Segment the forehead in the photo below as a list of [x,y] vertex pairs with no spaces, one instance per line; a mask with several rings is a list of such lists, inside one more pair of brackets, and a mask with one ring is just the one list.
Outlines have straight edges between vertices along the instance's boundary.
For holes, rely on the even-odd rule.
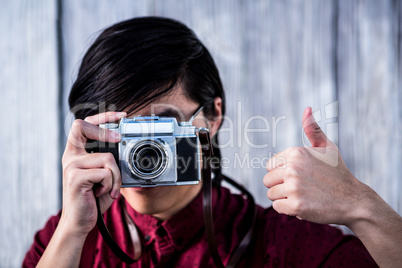
[[158,98],[148,105],[141,109],[133,112],[128,116],[141,115],[149,115],[153,114],[162,116],[177,117],[177,114],[182,114],[186,116],[200,105],[188,98],[181,87],[177,87],[179,88],[173,90],[167,94]]

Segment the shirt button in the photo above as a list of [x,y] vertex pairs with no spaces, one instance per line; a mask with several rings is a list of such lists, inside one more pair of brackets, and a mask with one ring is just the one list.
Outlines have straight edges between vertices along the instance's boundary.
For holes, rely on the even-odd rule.
[[150,235],[146,235],[144,238],[145,241],[148,242],[150,241],[151,237]]

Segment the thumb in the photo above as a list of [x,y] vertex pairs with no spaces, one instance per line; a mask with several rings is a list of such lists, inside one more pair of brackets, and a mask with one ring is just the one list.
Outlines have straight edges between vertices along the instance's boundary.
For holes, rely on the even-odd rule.
[[307,136],[311,143],[312,147],[323,147],[332,146],[333,143],[329,140],[325,134],[321,129],[315,120],[312,113],[312,109],[311,107],[307,107],[304,111],[303,116],[303,128]]

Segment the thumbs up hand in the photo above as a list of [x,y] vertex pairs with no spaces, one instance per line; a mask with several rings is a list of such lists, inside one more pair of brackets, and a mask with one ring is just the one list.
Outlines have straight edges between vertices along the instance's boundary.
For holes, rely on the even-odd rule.
[[344,163],[336,145],[327,138],[312,116],[311,108],[307,107],[303,115],[303,128],[312,145],[310,148],[300,147],[289,148],[271,158],[267,164],[268,173],[264,176],[264,185],[269,188],[267,195],[273,202],[273,208],[280,213],[295,216],[302,219],[318,223],[350,225],[363,214],[365,195],[375,193],[372,189],[356,179]]

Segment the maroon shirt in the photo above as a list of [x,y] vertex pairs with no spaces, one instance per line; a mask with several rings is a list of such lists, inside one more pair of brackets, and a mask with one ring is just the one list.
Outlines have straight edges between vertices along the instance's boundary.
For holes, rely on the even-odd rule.
[[[360,241],[355,236],[344,236],[340,230],[327,225],[322,225],[300,220],[294,217],[279,214],[271,208],[264,209],[257,205],[257,218],[255,226],[255,234],[250,247],[238,267],[378,267]],[[209,253],[203,226],[202,197],[201,192],[190,204],[167,221],[161,221],[151,216],[138,213],[126,204],[128,213],[138,228],[142,243],[142,254],[140,260],[130,266],[120,261],[112,252],[104,242],[96,227],[91,231],[86,240],[81,257],[80,267],[211,267],[215,267]],[[249,204],[242,196],[231,194],[228,189],[213,190],[214,224],[219,253],[224,263],[227,263],[230,253],[234,251],[248,227],[250,219],[247,208]],[[133,257],[133,247],[120,202],[127,202],[120,199],[114,202],[104,215],[105,222],[113,237],[123,250]],[[39,260],[50,240],[60,219],[60,213],[48,221],[44,228],[35,235],[34,242],[27,254],[23,263],[23,267],[34,267]]]

